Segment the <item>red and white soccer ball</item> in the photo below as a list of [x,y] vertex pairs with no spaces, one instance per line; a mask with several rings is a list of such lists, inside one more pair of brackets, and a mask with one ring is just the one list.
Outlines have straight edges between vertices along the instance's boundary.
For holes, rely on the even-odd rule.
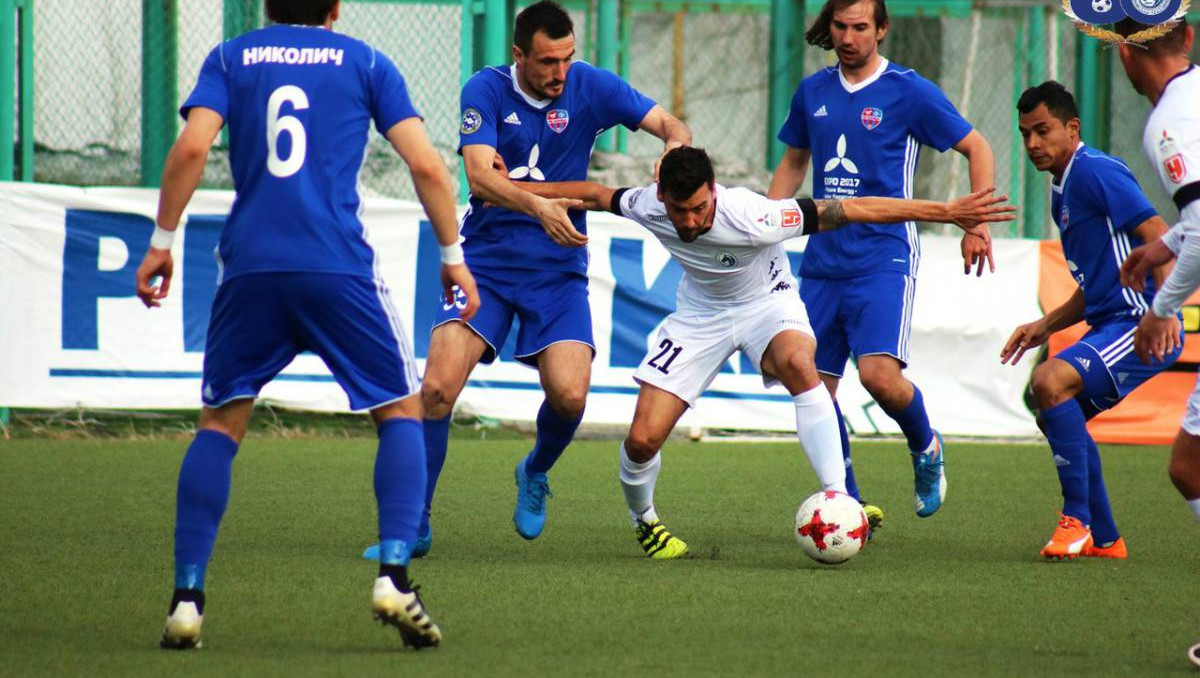
[[859,502],[845,493],[833,491],[821,491],[811,496],[799,507],[795,522],[795,536],[802,550],[816,561],[828,564],[839,564],[855,556],[863,547],[868,537],[869,527],[866,515]]

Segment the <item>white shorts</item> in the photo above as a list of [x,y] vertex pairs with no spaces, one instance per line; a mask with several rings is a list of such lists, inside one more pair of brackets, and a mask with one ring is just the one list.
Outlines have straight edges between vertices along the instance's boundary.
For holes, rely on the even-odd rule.
[[1184,431],[1194,436],[1200,436],[1200,378],[1198,378],[1197,385],[1189,397],[1185,414],[1181,426]]
[[[639,383],[649,384],[673,394],[692,406],[719,373],[722,367],[735,352],[741,350],[760,370],[763,357],[772,339],[781,332],[793,330],[814,336],[805,307],[796,294],[777,294],[758,304],[702,314],[676,312],[669,315],[661,327],[648,353],[634,374],[634,379]],[[771,386],[779,381],[763,374],[764,385]]]

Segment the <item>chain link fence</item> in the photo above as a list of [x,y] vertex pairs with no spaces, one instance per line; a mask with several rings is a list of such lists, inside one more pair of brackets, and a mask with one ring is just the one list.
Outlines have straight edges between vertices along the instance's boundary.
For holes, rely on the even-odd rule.
[[[175,90],[175,106],[189,94],[204,57],[223,37],[226,0],[162,0],[176,9],[174,42],[153,32],[168,24],[143,27],[143,4],[116,0],[45,0],[35,3],[35,180],[46,182],[91,185],[135,185],[143,183],[141,153],[145,140],[143,78],[153,78],[149,92]],[[927,3],[913,14],[893,8],[892,27],[880,51],[937,83],[994,148],[997,187],[1026,208],[1021,222],[995,229],[997,235],[1055,236],[1046,203],[1048,175],[1036,173],[1026,159],[1016,127],[1015,98],[1035,80],[1055,78],[1075,90],[1077,44],[1082,38],[1053,4],[970,5]],[[767,3],[724,2],[665,6],[640,0],[624,0],[621,70],[631,83],[691,125],[697,143],[712,152],[723,182],[763,190],[769,185],[768,142],[777,130],[768,129],[770,17]],[[433,141],[450,168],[457,168],[458,98],[462,73],[462,3],[374,2],[345,2],[336,30],[367,41],[391,57],[403,73]],[[1163,214],[1174,214],[1141,150],[1141,128],[1150,105],[1128,86],[1115,52],[1102,53],[1101,68],[1107,74],[1106,121],[1109,150],[1126,160]],[[596,152],[592,174],[597,180],[623,184],[647,182],[662,144],[648,134],[620,132],[617,154]],[[917,196],[938,200],[969,190],[967,163],[959,154],[924,150],[918,171]],[[370,144],[361,181],[367,194],[403,198],[415,197],[408,172],[383,139],[376,137]],[[580,57],[596,57],[595,2],[570,4]],[[205,187],[232,187],[223,139],[215,150],[204,177]],[[802,54],[805,75],[834,63],[832,53],[809,47]],[[160,45],[175,58],[167,58],[144,45]],[[809,3],[808,23],[818,5]]]

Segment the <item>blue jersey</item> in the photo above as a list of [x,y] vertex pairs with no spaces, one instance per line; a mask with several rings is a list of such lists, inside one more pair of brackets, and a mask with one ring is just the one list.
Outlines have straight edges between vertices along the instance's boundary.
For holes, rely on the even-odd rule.
[[[497,149],[509,171],[509,177],[517,180],[561,182],[586,180],[591,151],[598,134],[619,124],[635,130],[655,104],[613,73],[596,68],[584,61],[570,65],[562,94],[553,100],[537,101],[528,96],[517,86],[515,66],[486,68],[475,74],[464,86],[461,94],[462,120],[459,147],[480,144]],[[471,265],[586,273],[587,253],[586,247],[564,247],[553,242],[534,217],[499,207],[486,207],[473,195],[462,228],[466,258]],[[584,211],[569,212],[574,226],[580,233],[587,233]]]
[[[777,137],[791,148],[812,149],[813,197],[832,200],[862,196],[912,198],[920,144],[944,151],[959,142],[973,129],[935,85],[911,70],[882,60],[878,72],[858,84],[849,84],[836,66],[827,68],[804,79],[794,95],[788,117]],[[919,245],[914,222],[894,224],[850,223],[843,228],[809,238],[800,270],[804,277],[846,278],[889,270],[916,276],[919,259]]]
[[184,118],[193,107],[205,107],[222,115],[228,127],[231,165],[236,197],[217,249],[224,279],[248,273],[289,271],[373,275],[374,256],[359,218],[361,202],[357,186],[372,123],[381,134],[403,120],[417,115],[400,72],[388,58],[362,42],[320,27],[274,25],[225,41],[208,55],[194,89],[180,110]]
[[1153,275],[1148,275],[1144,294],[1121,286],[1119,278],[1120,266],[1133,248],[1144,243],[1132,231],[1156,213],[1128,167],[1117,159],[1080,143],[1060,182],[1052,184],[1052,217],[1060,229],[1062,245],[1069,270],[1084,294],[1086,322],[1094,328],[1117,319],[1142,316],[1150,306],[1155,289]]

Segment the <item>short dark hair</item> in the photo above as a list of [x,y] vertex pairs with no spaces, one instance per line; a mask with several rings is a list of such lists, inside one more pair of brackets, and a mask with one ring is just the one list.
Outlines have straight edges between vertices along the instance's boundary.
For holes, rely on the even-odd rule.
[[[827,0],[810,27],[805,34],[805,38],[808,43],[826,50],[834,49],[831,29],[834,13],[854,5],[863,0]],[[887,27],[889,23],[888,11],[884,0],[874,0],[874,22],[877,28]]]
[[338,0],[265,0],[265,6],[268,19],[275,23],[305,25],[323,25],[336,4]]
[[1025,90],[1019,98],[1017,105],[1018,111],[1023,114],[1031,113],[1039,105],[1044,104],[1051,115],[1065,124],[1072,119],[1079,118],[1079,112],[1073,95],[1059,82],[1051,80]]
[[[1141,44],[1151,56],[1169,56],[1182,54],[1186,56],[1186,34],[1188,25],[1186,19],[1181,19],[1165,34],[1159,37]],[[1114,31],[1125,38],[1150,27],[1127,17],[1114,25]]]
[[664,156],[659,168],[659,188],[672,199],[681,201],[689,198],[703,185],[713,185],[715,181],[715,172],[710,158],[704,149],[686,146],[674,148]]
[[558,3],[551,0],[543,0],[527,7],[516,16],[513,35],[514,45],[520,49],[522,53],[527,55],[531,52],[534,35],[540,31],[545,33],[547,37],[553,40],[564,38],[573,33],[573,23],[569,15]]

